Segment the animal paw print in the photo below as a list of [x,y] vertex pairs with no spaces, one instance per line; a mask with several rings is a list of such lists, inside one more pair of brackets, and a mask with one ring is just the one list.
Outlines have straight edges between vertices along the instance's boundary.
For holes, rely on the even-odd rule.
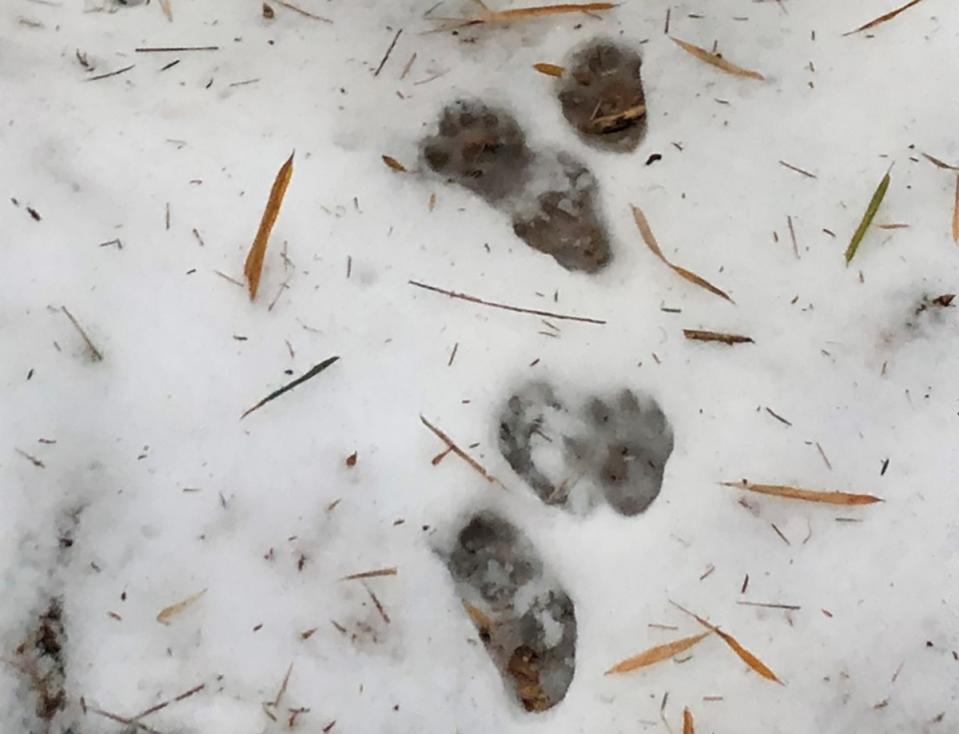
[[599,212],[596,180],[585,166],[569,154],[548,151],[534,152],[527,146],[524,133],[513,116],[505,110],[491,107],[479,100],[460,100],[445,108],[441,114],[436,134],[426,137],[421,143],[422,153],[429,168],[454,183],[462,186],[511,216],[515,234],[533,249],[550,255],[565,269],[591,273],[599,271],[609,263],[611,256],[608,233]]
[[[624,389],[610,397],[566,396],[546,382],[533,382],[511,395],[500,413],[499,448],[506,461],[545,505],[556,505],[583,515],[605,501],[620,515],[631,516],[644,512],[660,493],[664,467],[674,445],[670,424],[655,400]],[[575,605],[526,536],[501,515],[485,510],[469,517],[445,558],[460,597],[506,687],[528,712],[549,710],[565,697],[575,672],[577,631]]]
[[642,140],[646,131],[646,102],[641,77],[642,60],[639,54],[630,48],[607,41],[594,41],[574,54],[569,69],[560,82],[559,98],[565,118],[577,131],[584,142],[593,147],[616,152],[628,152],[634,150]]
[[571,406],[569,398],[560,399],[549,383],[535,382],[520,388],[508,399],[500,414],[499,449],[506,461],[544,503],[564,507],[578,514],[586,514],[604,501],[622,515],[633,516],[646,510],[660,493],[664,469],[673,448],[673,437],[670,425],[656,401],[624,389],[615,395],[583,397]]
[[[604,503],[624,517],[644,513],[661,491],[665,466],[673,449],[673,430],[656,400],[625,388],[611,395],[577,395],[541,381],[526,384],[509,396],[499,415],[499,451],[516,474],[542,502],[584,516]],[[588,168],[569,153],[530,149],[523,129],[510,113],[477,100],[458,100],[441,111],[436,132],[420,141],[427,167],[511,217],[514,233],[532,249],[550,255],[567,270],[594,273],[609,265],[611,254],[608,232],[600,214],[597,181]],[[527,537],[505,518],[487,509],[470,516],[443,555],[461,600],[503,682],[526,711],[537,712],[552,708],[564,698],[575,673],[577,630],[575,604]],[[568,75],[559,82],[558,98],[566,119],[587,145],[621,153],[637,148],[645,132],[645,98],[640,75],[641,59],[636,52],[607,41],[595,41],[574,54]]]

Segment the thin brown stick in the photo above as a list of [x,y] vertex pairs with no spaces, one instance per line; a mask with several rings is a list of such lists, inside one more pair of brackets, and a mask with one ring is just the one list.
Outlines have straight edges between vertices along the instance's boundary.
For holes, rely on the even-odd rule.
[[412,280],[407,282],[413,286],[454,298],[467,301],[481,305],[513,312],[548,317],[560,320],[566,320],[601,325],[605,325],[607,321],[594,318],[577,316],[536,309],[529,309],[490,301],[463,293],[448,290],[416,281]]
[[325,23],[331,24],[334,22],[329,19],[312,13],[296,6],[284,0],[274,0],[277,4],[282,6],[303,16]]
[[792,611],[797,611],[801,609],[801,607],[797,605],[793,605],[776,603],[768,603],[745,601],[737,601],[736,603],[740,605],[765,608],[789,610]]
[[129,66],[110,72],[91,77],[89,77],[84,81],[90,82],[104,79],[116,76],[124,73],[133,69],[136,65],[129,65]]
[[389,567],[356,573],[345,576],[340,579],[344,581],[355,580],[393,576],[397,575],[398,569],[395,567]]
[[206,684],[200,684],[173,698],[148,708],[130,719],[131,723],[135,722],[165,708],[173,703],[179,702],[203,690]]
[[819,178],[816,175],[782,160],[780,160],[779,164],[788,169],[801,174],[802,175],[809,178],[815,179]]
[[180,52],[207,51],[216,51],[221,48],[212,44],[211,46],[196,46],[166,47],[140,47],[135,49],[135,53],[157,53]]
[[422,415],[420,415],[421,422],[435,435],[446,444],[449,450],[451,451],[464,461],[485,479],[489,482],[503,487],[502,483],[495,477],[488,472],[479,463],[460,448],[456,444],[446,433],[431,423]]
[[909,0],[911,1],[866,23],[855,29],[843,34],[843,36],[848,36],[877,26],[894,18],[906,10],[919,3],[922,0]]
[[103,356],[102,354],[93,343],[85,331],[66,307],[62,305],[61,309],[81,336],[86,346],[89,350],[94,360],[98,362],[103,360]]
[[751,337],[741,335],[703,330],[683,329],[683,333],[686,339],[692,340],[710,342],[720,342],[731,346],[744,343],[755,343]]
[[390,624],[391,620],[383,605],[373,591],[368,587],[364,585],[367,592],[374,604],[379,614],[386,624]]
[[403,30],[401,27],[394,36],[380,63],[373,74],[374,77],[378,77],[391,54]]

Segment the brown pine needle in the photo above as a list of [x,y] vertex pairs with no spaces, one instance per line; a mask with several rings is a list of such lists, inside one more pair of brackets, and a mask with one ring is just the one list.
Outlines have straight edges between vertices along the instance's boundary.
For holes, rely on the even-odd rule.
[[71,323],[80,335],[90,353],[91,357],[94,361],[98,362],[103,360],[103,355],[94,344],[80,324],[66,307],[62,305],[61,310],[67,316]]
[[677,38],[670,36],[673,41],[689,54],[719,69],[735,76],[750,78],[758,80],[765,80],[764,76],[756,71],[741,67],[728,61],[718,54],[713,53],[705,49]]
[[952,228],[951,232],[954,243],[959,244],[959,175],[956,176],[956,186],[952,222]]
[[920,154],[938,168],[948,170],[959,171],[959,166],[952,165],[942,160],[924,152]]
[[894,18],[906,10],[919,3],[922,0],[911,0],[904,5],[880,16],[851,31],[844,33],[843,36],[848,36],[877,26],[885,22]]
[[333,356],[316,365],[303,375],[271,393],[248,409],[241,415],[240,420],[244,419],[248,415],[315,376],[339,360],[339,356]]
[[590,14],[615,8],[618,3],[604,2],[590,2],[588,3],[565,3],[549,5],[522,7],[497,11],[486,9],[478,15],[459,19],[452,25],[444,26],[437,30],[446,30],[474,25],[503,23],[540,18],[554,15],[576,13]]
[[557,78],[562,77],[565,72],[565,67],[549,63],[541,63],[543,62],[532,65],[534,69],[543,74]]
[[493,622],[489,615],[471,604],[464,601],[462,603],[465,610],[473,623],[481,634],[488,634],[492,628]]
[[467,294],[453,291],[416,281],[411,280],[407,282],[413,286],[454,298],[485,306],[514,312],[546,317],[561,320],[566,320],[601,325],[605,325],[607,321],[588,317],[577,316],[536,309],[529,309],[490,301]]
[[722,486],[746,490],[767,495],[810,502],[843,506],[866,505],[885,501],[882,498],[867,494],[856,494],[837,491],[825,491],[805,489],[784,485],[755,484],[746,480],[738,482],[722,482]]
[[393,171],[402,173],[407,172],[406,167],[394,158],[388,155],[382,155],[382,159],[387,166]]
[[736,654],[742,660],[752,669],[768,680],[784,685],[774,672],[730,634],[722,630],[705,619],[674,602],[670,601],[672,605],[694,618],[703,626],[709,630],[716,633]]
[[373,578],[393,576],[397,575],[398,569],[395,567],[387,567],[389,568],[384,568],[361,572],[348,575],[341,578],[340,580],[346,581]]
[[683,713],[683,734],[695,734],[694,718],[689,708],[685,707]]
[[599,134],[614,132],[621,130],[629,124],[645,116],[647,107],[643,104],[639,104],[618,112],[591,119],[589,123],[590,127]]
[[847,248],[844,255],[847,266],[851,261],[857,252],[859,246],[875,216],[884,198],[890,183],[890,173],[887,171],[874,192],[859,224],[853,235]]
[[178,602],[164,608],[157,614],[156,621],[165,625],[169,625],[173,617],[177,616],[196,602],[206,593],[206,588]]
[[652,253],[682,278],[728,301],[733,302],[730,296],[722,290],[713,285],[703,278],[688,270],[672,263],[665,257],[658,243],[644,214],[638,206],[631,205],[633,216],[643,240]]
[[244,265],[244,273],[247,277],[251,301],[255,299],[261,276],[269,237],[278,215],[282,202],[293,172],[293,164],[294,152],[280,168],[272,185],[268,201],[260,222],[258,230]]
[[692,329],[683,329],[684,338],[691,340],[710,342],[720,342],[730,346],[746,343],[755,343],[751,337],[735,334]]
[[689,649],[711,634],[711,631],[686,637],[652,647],[640,653],[621,660],[606,671],[605,675],[626,673],[641,668],[646,667],[670,658]]
[[332,24],[334,22],[327,18],[314,14],[299,7],[285,0],[274,0],[277,4],[301,15],[324,23]]
[[492,475],[475,460],[459,447],[455,443],[446,433],[431,423],[422,415],[420,415],[421,422],[435,435],[446,444],[447,448],[464,461],[485,479],[489,482],[503,487],[502,483]]

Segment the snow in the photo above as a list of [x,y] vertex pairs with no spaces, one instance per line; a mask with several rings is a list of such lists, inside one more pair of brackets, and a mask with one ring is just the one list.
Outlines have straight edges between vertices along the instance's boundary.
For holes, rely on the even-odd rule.
[[[275,19],[263,19],[259,2],[170,1],[172,22],[153,4],[12,0],[0,10],[4,246],[0,252],[0,375],[4,393],[0,434],[0,732],[106,733],[125,729],[96,710],[127,718],[204,683],[204,689],[143,718],[158,732],[257,732],[293,730],[343,732],[629,732],[677,730],[687,705],[704,732],[949,732],[959,717],[958,504],[954,490],[956,318],[952,308],[917,311],[925,299],[956,291],[959,262],[949,232],[956,176],[930,165],[921,151],[957,163],[959,7],[926,0],[868,34],[841,34],[891,9],[887,2],[628,2],[600,17],[565,16],[502,27],[426,34],[428,2],[300,0],[332,25],[275,6]],[[639,391],[660,403],[675,436],[660,495],[644,513],[628,518],[601,504],[585,515],[542,504],[498,451],[499,414],[510,394],[535,378],[577,395]],[[599,274],[570,273],[514,236],[508,215],[430,173],[417,148],[447,103],[475,97],[512,111],[534,150],[572,154],[592,170],[614,258]],[[464,524],[480,509],[495,512],[517,527],[576,607],[575,676],[564,699],[546,713],[525,713],[481,642],[444,560]],[[555,81],[530,69],[537,62],[561,63],[596,36],[641,46],[649,131],[634,154],[609,153],[586,146],[561,116]],[[762,681],[714,637],[673,661],[623,676],[602,676],[621,657],[700,630],[670,599],[722,625],[773,669],[787,686]],[[238,280],[274,174],[293,149],[296,168],[273,235],[257,301],[215,271]],[[884,504],[840,509],[763,497],[717,485],[741,479],[878,494]],[[667,257],[728,291],[734,306],[678,278],[642,245],[628,205],[641,205]],[[494,309],[413,288],[410,279],[504,303],[607,320],[605,325],[553,320],[558,337],[537,317]],[[28,670],[39,619],[55,597],[63,606],[62,681],[48,655]],[[892,164],[892,183],[875,222],[909,227],[870,230],[850,268],[841,255],[875,187]],[[765,83],[723,74],[684,53],[662,33],[668,7],[671,33],[764,73]],[[420,423],[422,413],[505,485],[490,484],[455,455],[430,463],[445,446]],[[332,354],[341,361],[240,422],[242,410]],[[683,327],[749,334],[756,343],[731,347],[686,341]],[[45,675],[66,701],[49,723],[36,718],[38,680]],[[217,45],[218,51],[135,53],[136,47]],[[163,626],[158,612],[203,590],[204,594]],[[104,357],[95,362],[62,308],[66,306]],[[347,574],[391,567],[397,575],[345,582]],[[372,74],[398,28],[405,29],[379,77]],[[743,600],[799,605],[793,612],[737,604]],[[294,666],[273,722],[271,706],[291,662]],[[455,15],[476,5],[449,2],[434,13]],[[780,165],[781,160],[816,174],[807,178]],[[390,172],[384,153],[411,170]]]

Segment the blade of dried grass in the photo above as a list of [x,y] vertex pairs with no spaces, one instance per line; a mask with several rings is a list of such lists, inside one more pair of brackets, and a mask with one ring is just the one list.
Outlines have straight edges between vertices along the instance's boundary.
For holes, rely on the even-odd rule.
[[689,649],[711,634],[711,631],[685,637],[655,646],[635,655],[625,658],[614,665],[606,671],[605,675],[625,673],[663,661]]
[[643,103],[628,108],[619,112],[594,118],[589,123],[594,131],[601,134],[606,133],[615,132],[625,128],[631,123],[645,116],[646,112],[646,107]]
[[392,170],[396,172],[407,172],[406,167],[394,158],[388,155],[382,155],[382,159],[387,166]]
[[279,170],[273,182],[267,204],[261,219],[258,230],[245,262],[244,271],[248,281],[251,301],[255,299],[261,276],[269,237],[278,215],[282,202],[293,172],[293,161],[295,153],[291,155]]
[[752,669],[766,679],[784,685],[771,669],[756,656],[746,648],[734,637],[702,617],[674,602],[670,601],[672,605],[694,618],[703,626],[709,630],[716,633],[736,654],[742,660]]
[[165,625],[169,625],[172,618],[183,612],[197,601],[206,593],[206,589],[204,589],[178,602],[163,608],[156,617],[156,621]]
[[546,75],[556,77],[562,77],[565,71],[565,67],[549,63],[540,62],[533,65],[533,68],[539,72]]
[[398,569],[395,567],[389,567],[387,568],[378,569],[346,575],[340,579],[344,581],[382,577],[393,576],[397,575]]
[[669,36],[675,43],[688,53],[697,58],[719,69],[735,76],[755,79],[758,80],[765,80],[765,77],[759,72],[742,67],[728,61],[718,54],[713,53],[705,49],[675,37]]
[[339,360],[339,356],[333,356],[314,366],[303,375],[297,378],[271,393],[248,409],[241,415],[240,420],[244,419],[248,415],[315,376]]
[[688,270],[672,263],[666,258],[661,249],[642,210],[637,205],[631,205],[633,216],[644,242],[653,254],[684,279],[730,302],[734,302],[728,294],[710,283],[703,278]]
[[874,192],[859,224],[851,239],[844,255],[847,266],[851,261],[857,252],[859,246],[875,216],[884,198],[890,183],[890,173],[887,171]]
[[745,480],[738,482],[723,482],[722,486],[746,490],[767,495],[810,502],[843,506],[851,506],[864,505],[883,502],[882,498],[867,494],[857,494],[838,491],[825,491],[805,489],[784,485],[757,484]]
[[877,26],[894,18],[906,10],[919,3],[922,0],[911,0],[905,4],[870,21],[851,31],[844,33],[843,36],[848,36]]
[[695,734],[695,730],[694,719],[692,713],[688,707],[685,707],[683,713],[683,734]]

